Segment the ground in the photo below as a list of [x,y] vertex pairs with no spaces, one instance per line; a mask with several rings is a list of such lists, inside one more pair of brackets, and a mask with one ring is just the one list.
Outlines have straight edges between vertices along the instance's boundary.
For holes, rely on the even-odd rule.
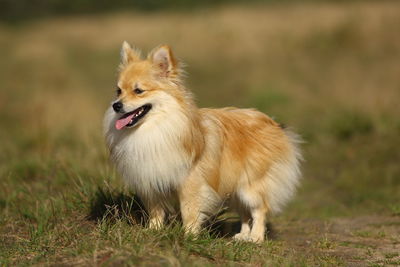
[[282,226],[281,239],[286,243],[288,247],[294,248],[298,251],[313,251],[323,257],[331,257],[335,258],[342,264],[347,266],[384,265],[396,265],[400,264],[400,258],[399,227],[400,219],[393,217],[371,216],[362,216],[353,218],[335,218],[323,221],[319,220],[312,220],[291,222]]
[[[124,12],[91,15],[52,17],[14,24],[0,23],[0,210],[0,265],[139,265],[202,266],[206,265],[307,266],[400,266],[400,111],[398,107],[400,77],[399,72],[400,44],[400,5],[399,1],[311,2],[296,4],[289,1],[285,4],[230,6],[190,11]],[[303,179],[296,195],[282,213],[269,218],[267,241],[260,245],[232,241],[230,236],[238,231],[236,214],[224,213],[197,238],[185,237],[178,221],[173,220],[166,229],[157,231],[144,228],[140,219],[144,214],[139,208],[140,201],[125,187],[109,161],[102,134],[102,116],[114,96],[120,45],[125,39],[146,51],[162,43],[170,44],[178,57],[186,62],[187,85],[195,94],[198,105],[202,107],[236,106],[257,108],[299,133],[304,140],[302,147],[305,160],[302,164]]]

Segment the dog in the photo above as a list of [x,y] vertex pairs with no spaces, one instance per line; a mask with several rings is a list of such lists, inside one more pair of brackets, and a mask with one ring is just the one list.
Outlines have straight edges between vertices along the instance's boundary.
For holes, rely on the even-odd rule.
[[104,120],[104,131],[112,162],[128,186],[132,188],[143,202],[149,215],[149,227],[159,229],[163,226],[173,199],[177,199],[182,222],[186,233],[197,235],[201,230],[202,224],[225,204],[235,209],[241,218],[241,231],[233,237],[242,241],[261,242],[265,239],[266,215],[279,212],[293,195],[299,182],[301,154],[297,135],[281,126],[268,116],[254,109],[240,109],[232,107],[216,109],[208,108],[198,108],[194,102],[192,94],[184,85],[182,63],[176,59],[169,46],[163,45],[153,49],[144,60],[139,50],[124,42],[121,51],[121,60],[116,92],[117,96],[106,112]]

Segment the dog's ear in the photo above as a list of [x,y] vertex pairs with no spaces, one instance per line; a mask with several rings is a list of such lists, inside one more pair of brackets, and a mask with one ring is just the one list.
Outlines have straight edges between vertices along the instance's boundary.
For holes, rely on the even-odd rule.
[[151,62],[152,62],[154,66],[158,71],[159,75],[162,77],[170,78],[174,78],[178,76],[179,69],[178,68],[178,62],[175,58],[170,47],[166,45],[162,45],[154,49],[150,52],[148,57]]
[[121,52],[121,64],[124,66],[132,62],[140,60],[140,52],[138,49],[134,48],[132,48],[130,44],[128,42],[124,41],[122,45]]

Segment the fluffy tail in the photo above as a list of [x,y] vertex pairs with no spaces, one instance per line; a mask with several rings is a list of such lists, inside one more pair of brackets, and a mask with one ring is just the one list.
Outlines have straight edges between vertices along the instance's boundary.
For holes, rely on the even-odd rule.
[[300,166],[300,161],[303,159],[301,153],[299,146],[302,141],[300,137],[292,131],[285,129],[284,131],[288,139],[289,145],[289,153],[279,161],[273,164],[268,172],[267,183],[266,185],[268,189],[268,197],[267,195],[270,211],[273,213],[278,213],[293,196],[298,185],[301,175]]

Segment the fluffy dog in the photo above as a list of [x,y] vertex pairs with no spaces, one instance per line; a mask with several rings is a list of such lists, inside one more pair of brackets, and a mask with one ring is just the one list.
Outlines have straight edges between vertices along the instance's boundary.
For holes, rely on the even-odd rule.
[[241,230],[234,238],[247,241],[260,242],[264,240],[266,214],[279,211],[292,196],[300,178],[299,163],[301,156],[296,135],[286,130],[268,116],[254,109],[240,109],[231,107],[222,109],[198,108],[194,102],[191,92],[183,85],[181,64],[174,56],[170,48],[164,45],[156,48],[145,59],[141,58],[140,52],[124,41],[121,52],[121,62],[117,87],[117,97],[105,114],[104,125],[106,140],[110,150],[111,158],[126,183],[131,186],[143,201],[149,214],[149,227],[158,228],[162,227],[173,198],[179,199],[179,207],[185,230],[189,233],[197,234],[200,230],[203,222],[220,208],[223,203],[227,203],[237,211],[241,219]]

